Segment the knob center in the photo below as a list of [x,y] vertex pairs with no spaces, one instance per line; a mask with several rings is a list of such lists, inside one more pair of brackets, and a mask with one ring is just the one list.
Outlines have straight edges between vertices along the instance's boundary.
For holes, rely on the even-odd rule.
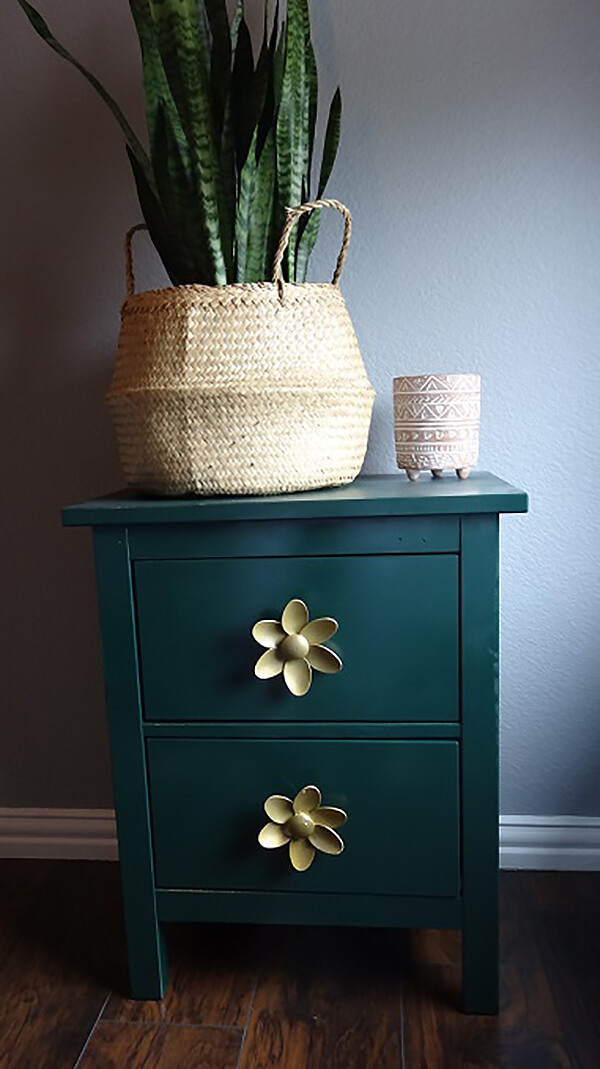
[[279,650],[285,661],[304,658],[310,649],[308,641],[302,636],[298,634],[291,634],[285,638],[279,647]]
[[285,825],[285,832],[293,839],[306,839],[314,832],[315,826],[314,822],[308,814],[304,813],[299,813],[290,818]]

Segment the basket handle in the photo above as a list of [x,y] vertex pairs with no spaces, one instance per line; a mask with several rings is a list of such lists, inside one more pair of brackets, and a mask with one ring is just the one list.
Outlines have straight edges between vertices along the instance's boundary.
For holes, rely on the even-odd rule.
[[126,293],[127,299],[135,294],[135,279],[133,267],[132,240],[135,233],[142,230],[148,230],[147,224],[137,224],[128,230],[126,234],[125,241],[126,275]]
[[320,208],[329,207],[335,208],[343,215],[345,223],[343,239],[332,280],[332,284],[337,286],[346,257],[351,233],[352,218],[349,209],[339,201],[334,199],[321,199],[293,207],[286,207],[286,220],[273,263],[272,282],[277,285],[280,298],[283,298],[284,288],[282,269],[283,257],[288,244],[291,232],[297,220],[304,214]]

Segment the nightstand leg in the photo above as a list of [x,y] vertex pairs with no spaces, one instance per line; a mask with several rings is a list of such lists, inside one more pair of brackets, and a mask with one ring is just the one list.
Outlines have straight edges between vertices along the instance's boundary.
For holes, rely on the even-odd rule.
[[[493,912],[493,902],[498,900],[492,889],[491,900],[479,903],[479,909],[473,904],[473,915],[465,919],[463,928],[462,965],[462,1008],[465,1013],[478,1014],[497,1014],[499,1001],[498,982],[499,963],[498,958],[498,932],[497,917]],[[470,913],[470,907],[466,903],[466,913]]]
[[139,909],[134,906],[129,910],[125,909],[129,974],[129,997],[140,1000],[157,1000],[162,998],[168,985],[168,968],[163,930],[150,918],[141,918]]
[[461,521],[462,701],[462,885],[463,907],[463,1006],[466,1013],[492,1014],[498,1011],[498,605],[499,597],[498,516],[482,514],[465,516]]
[[105,671],[106,702],[110,726],[113,786],[117,817],[122,890],[128,947],[131,997],[138,999],[161,999],[166,985],[166,961],[157,913],[147,779],[138,672],[132,580],[127,531],[117,527],[106,527],[94,531],[95,557]]

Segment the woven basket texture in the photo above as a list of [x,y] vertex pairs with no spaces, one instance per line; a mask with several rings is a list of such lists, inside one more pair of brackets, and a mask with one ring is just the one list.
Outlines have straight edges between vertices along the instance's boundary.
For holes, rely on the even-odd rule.
[[336,282],[329,284],[284,284],[276,270],[273,282],[220,286],[187,285],[139,293],[130,292],[123,307],[117,359],[108,401],[113,417],[122,465],[128,486],[162,494],[261,494],[296,491],[351,482],[361,469],[366,450],[374,393],[368,380],[348,311]]

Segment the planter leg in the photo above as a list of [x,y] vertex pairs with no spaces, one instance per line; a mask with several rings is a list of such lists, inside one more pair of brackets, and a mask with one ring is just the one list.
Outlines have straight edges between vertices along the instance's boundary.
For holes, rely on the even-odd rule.
[[471,471],[471,467],[464,467],[456,469],[456,473],[459,479],[466,479],[469,475]]
[[410,481],[417,481],[421,472],[417,469],[406,469],[406,473]]
[[441,469],[432,469],[431,473],[434,478],[438,478],[438,479],[443,477],[443,470]]

